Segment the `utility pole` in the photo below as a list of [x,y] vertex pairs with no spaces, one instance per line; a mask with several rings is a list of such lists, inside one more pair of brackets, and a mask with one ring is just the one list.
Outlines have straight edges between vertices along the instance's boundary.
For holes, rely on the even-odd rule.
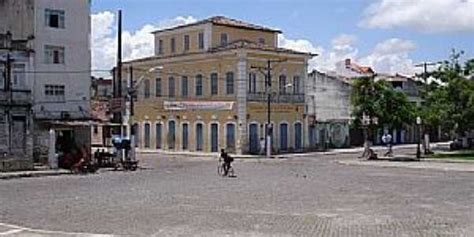
[[[425,93],[428,93],[428,66],[434,66],[439,64],[439,62],[434,63],[425,61],[419,64],[413,65],[416,67],[422,67],[423,69],[423,73],[424,87]],[[429,144],[429,134],[427,138],[426,129],[426,124],[423,128],[424,154],[426,155],[430,152],[428,148]],[[421,124],[418,126],[422,126]]]
[[123,106],[122,85],[122,12],[120,9],[118,12],[118,28],[117,35],[118,33],[117,58],[117,85],[118,89],[117,92],[117,96],[120,100],[120,103],[122,108],[119,115],[120,133],[120,134],[122,138],[124,134],[123,131],[123,116],[124,110]]
[[271,97],[272,77],[271,79],[272,66],[271,68],[272,63],[279,63],[287,61],[286,59],[281,59],[279,60],[267,60],[267,66],[265,67],[255,66],[251,66],[252,69],[256,69],[263,73],[263,70],[266,70],[266,73],[264,73],[266,78],[266,84],[265,82],[266,87],[267,97],[267,116],[266,137],[266,141],[265,145],[266,153],[267,158],[271,158],[272,139],[273,129],[271,122]]

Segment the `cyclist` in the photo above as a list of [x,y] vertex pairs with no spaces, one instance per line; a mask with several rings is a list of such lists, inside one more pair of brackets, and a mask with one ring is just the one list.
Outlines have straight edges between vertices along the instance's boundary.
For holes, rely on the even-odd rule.
[[221,153],[220,155],[221,157],[224,161],[223,166],[224,172],[224,176],[227,176],[229,170],[231,166],[231,163],[235,160],[223,149],[221,149]]

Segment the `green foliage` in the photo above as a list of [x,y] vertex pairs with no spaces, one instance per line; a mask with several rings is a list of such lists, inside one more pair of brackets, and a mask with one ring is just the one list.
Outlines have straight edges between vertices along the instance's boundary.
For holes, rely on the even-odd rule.
[[474,81],[473,77],[474,71],[474,59],[467,60],[464,65],[459,64],[459,59],[462,53],[457,53],[453,50],[450,60],[443,62],[439,68],[435,71],[423,76],[426,78],[430,76],[437,79],[437,83],[432,83],[428,86],[424,87],[423,98],[425,102],[420,113],[426,124],[432,127],[441,126],[445,130],[450,131],[454,130],[459,134],[474,129]]
[[[354,80],[354,89],[351,98],[351,102],[354,108],[352,116],[355,118],[354,123],[357,126],[362,125],[362,118],[364,114],[370,117],[374,117],[378,118],[378,125],[384,125],[390,128],[400,128],[405,124],[413,124],[415,115],[415,106],[409,102],[407,96],[402,92],[395,90],[391,85],[384,81],[376,81],[372,78],[360,78]],[[371,125],[371,127],[376,127],[376,125]]]

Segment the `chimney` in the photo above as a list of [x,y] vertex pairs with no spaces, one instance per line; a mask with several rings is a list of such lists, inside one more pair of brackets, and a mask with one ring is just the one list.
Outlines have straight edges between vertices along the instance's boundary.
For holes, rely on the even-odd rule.
[[352,59],[349,58],[345,59],[345,64],[346,66],[350,66],[351,64],[351,60]]

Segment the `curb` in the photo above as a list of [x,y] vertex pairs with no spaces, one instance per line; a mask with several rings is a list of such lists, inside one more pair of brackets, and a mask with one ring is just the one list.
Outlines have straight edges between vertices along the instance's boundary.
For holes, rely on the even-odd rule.
[[24,171],[16,172],[4,173],[0,173],[0,179],[7,180],[7,179],[24,178],[42,177],[47,176],[72,175],[70,174],[72,173],[68,170],[53,170],[49,171]]
[[[376,161],[357,160],[353,160],[347,161],[339,160],[334,162],[341,165],[354,166],[368,166],[377,168],[395,168],[416,169],[433,170],[453,172],[474,172],[474,169],[470,169],[451,167],[443,167],[429,166],[429,164],[439,164],[443,162],[432,162],[430,161],[426,162],[420,161],[422,162],[405,162],[383,161],[385,160],[380,161],[374,160]],[[414,163],[418,164],[414,166],[412,165],[405,165],[408,164],[414,164]],[[458,164],[462,165],[461,163],[457,163]],[[450,164],[455,164],[454,162]]]

